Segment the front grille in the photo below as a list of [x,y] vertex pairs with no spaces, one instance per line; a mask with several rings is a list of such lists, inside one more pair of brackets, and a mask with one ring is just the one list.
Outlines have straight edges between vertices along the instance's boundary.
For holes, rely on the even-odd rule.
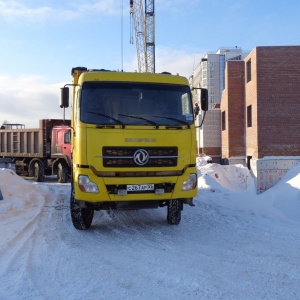
[[[103,147],[102,155],[104,167],[149,167],[173,167],[177,166],[178,156],[178,147],[147,147],[143,148],[139,147]],[[139,150],[147,152],[149,157],[147,163],[143,164],[137,164],[134,159],[134,154]]]

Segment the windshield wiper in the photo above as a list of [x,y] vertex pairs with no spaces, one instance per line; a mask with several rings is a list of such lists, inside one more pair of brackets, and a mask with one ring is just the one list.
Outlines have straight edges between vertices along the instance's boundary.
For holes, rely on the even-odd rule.
[[123,130],[125,128],[125,124],[117,119],[111,116],[104,114],[96,112],[87,111],[87,113],[95,114],[99,116],[102,116],[114,121],[118,124],[122,126]]
[[189,128],[190,128],[190,124],[188,122],[175,118],[170,117],[158,116],[152,116],[156,118],[161,118],[170,120],[175,121],[181,124],[185,125]]
[[156,127],[157,130],[159,127],[159,125],[157,123],[145,118],[139,116],[129,115],[122,114],[118,114],[119,116],[123,116],[131,118],[143,120]]

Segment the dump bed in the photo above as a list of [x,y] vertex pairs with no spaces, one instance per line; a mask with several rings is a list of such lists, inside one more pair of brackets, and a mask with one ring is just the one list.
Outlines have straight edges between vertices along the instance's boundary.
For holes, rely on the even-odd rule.
[[0,129],[0,156],[5,157],[50,157],[51,153],[51,134],[53,126],[66,125],[70,125],[70,120],[52,119],[43,119],[39,121],[39,128],[29,129]]

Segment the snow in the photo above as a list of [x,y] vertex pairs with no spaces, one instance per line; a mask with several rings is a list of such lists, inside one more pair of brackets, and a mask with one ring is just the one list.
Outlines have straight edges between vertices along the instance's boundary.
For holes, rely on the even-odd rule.
[[193,299],[300,299],[300,165],[295,165],[274,187],[256,196],[254,182],[248,170],[241,165],[223,166],[207,162],[206,158],[198,158],[198,196],[194,199],[195,207],[185,205],[181,222],[177,227],[166,224],[166,208],[132,211],[108,211],[96,212],[92,226],[88,231],[79,231],[73,228],[68,207],[70,192],[70,184],[58,184],[51,178],[46,182],[38,184],[20,177],[10,170],[0,168],[0,189],[4,199],[0,201],[0,299]]

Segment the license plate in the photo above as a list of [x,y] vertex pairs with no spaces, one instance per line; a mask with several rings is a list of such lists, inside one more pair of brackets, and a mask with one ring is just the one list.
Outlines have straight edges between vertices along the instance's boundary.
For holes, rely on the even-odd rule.
[[141,191],[154,190],[154,184],[141,184],[137,185],[127,185],[127,191]]

